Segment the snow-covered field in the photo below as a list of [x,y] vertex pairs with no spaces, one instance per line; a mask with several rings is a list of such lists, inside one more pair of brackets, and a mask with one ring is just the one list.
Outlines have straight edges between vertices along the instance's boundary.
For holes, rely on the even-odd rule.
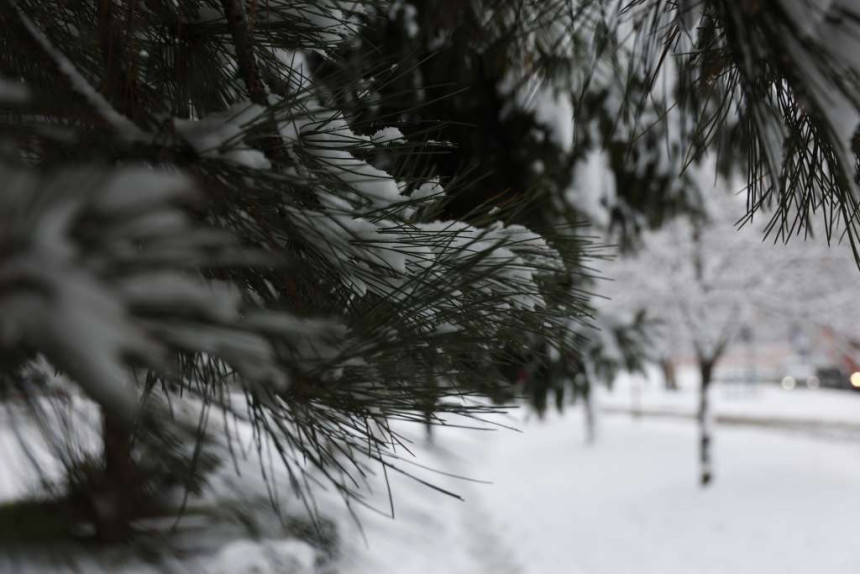
[[[518,427],[522,432],[503,429],[472,431],[454,428],[436,429],[433,442],[428,444],[422,426],[402,427],[413,439],[414,461],[443,472],[491,482],[481,483],[456,479],[411,465],[408,456],[398,466],[464,497],[464,502],[435,492],[395,472],[388,473],[394,493],[395,521],[360,508],[362,533],[337,501],[320,496],[321,509],[338,523],[340,554],[319,571],[313,550],[301,541],[278,540],[276,532],[267,540],[221,540],[215,550],[173,566],[176,572],[246,574],[336,572],[347,574],[628,574],[824,573],[851,574],[860,569],[860,549],[855,541],[860,505],[860,446],[849,435],[831,436],[763,427],[754,421],[775,417],[845,424],[860,420],[860,395],[845,392],[763,390],[749,395],[717,386],[714,403],[725,416],[751,416],[753,425],[717,426],[715,449],[715,484],[704,490],[697,485],[696,428],[691,419],[648,416],[648,411],[673,408],[685,414],[695,398],[691,389],[668,397],[654,386],[647,386],[640,398],[646,415],[636,420],[628,414],[603,412],[598,421],[598,439],[595,445],[585,445],[584,422],[577,406],[561,416],[551,411],[543,422],[524,409],[497,421]],[[20,491],[22,466],[9,458],[13,446],[6,440],[2,492]],[[630,387],[621,384],[615,394],[598,396],[604,406],[624,407],[630,397]],[[121,571],[153,574],[161,568],[134,561]],[[385,512],[388,508],[388,496],[379,476],[376,505]],[[20,572],[8,564],[0,560],[2,572]],[[99,571],[120,571],[101,564]]]
[[[343,571],[359,573],[495,573],[646,574],[807,573],[850,574],[860,570],[860,547],[856,544],[857,518],[860,514],[860,447],[853,443],[758,428],[718,427],[715,447],[716,481],[706,490],[696,485],[696,426],[687,421],[610,415],[600,418],[598,444],[585,445],[582,419],[577,411],[561,417],[553,413],[544,421],[521,421],[522,433],[501,431],[479,435],[456,430],[443,431],[428,454],[439,468],[493,481],[490,485],[442,482],[465,496],[466,502],[449,500],[396,480],[397,522],[366,518],[367,548],[356,543],[343,557]],[[836,397],[860,408],[859,398],[847,392],[834,396],[807,394],[818,405]],[[767,401],[778,395],[766,393],[749,399],[741,409],[767,410]]]
[[[776,426],[810,431],[816,428],[860,432],[860,393],[841,390],[825,389],[810,390],[800,386],[790,391],[782,389],[779,385],[763,383],[752,385],[732,383],[716,385],[710,395],[711,408],[718,421],[731,424],[752,424]],[[690,377],[683,377],[681,389],[676,392],[667,392],[654,377],[647,381],[641,377],[620,377],[611,393],[602,387],[598,389],[598,399],[603,409],[613,412],[629,412],[640,411],[646,415],[694,417],[698,407],[698,395],[697,380],[693,381]]]

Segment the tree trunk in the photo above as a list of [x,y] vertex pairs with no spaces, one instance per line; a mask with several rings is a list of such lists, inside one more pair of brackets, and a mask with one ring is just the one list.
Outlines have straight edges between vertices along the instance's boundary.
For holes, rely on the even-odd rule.
[[670,358],[666,357],[660,359],[659,363],[664,379],[665,389],[669,391],[677,391],[678,387],[675,368],[674,364]]
[[89,493],[92,498],[98,537],[105,541],[114,541],[124,539],[128,534],[137,492],[135,465],[132,456],[132,432],[128,425],[112,417],[102,410],[102,425],[104,468],[104,486],[101,492]]
[[705,487],[713,481],[712,442],[712,424],[709,400],[709,391],[712,379],[714,363],[713,359],[699,359],[699,366],[701,379],[699,401],[698,420],[700,435],[699,449],[700,471],[700,484]]

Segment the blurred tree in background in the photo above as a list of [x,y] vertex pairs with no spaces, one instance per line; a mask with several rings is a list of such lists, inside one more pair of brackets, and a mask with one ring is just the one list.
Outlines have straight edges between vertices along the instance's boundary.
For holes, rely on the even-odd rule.
[[[743,213],[744,197],[731,194],[729,182],[711,188],[707,198],[706,217],[678,219],[642,236],[643,247],[635,254],[610,263],[602,271],[616,279],[603,290],[608,299],[603,305],[634,312],[646,310],[661,326],[649,332],[649,347],[663,357],[692,355],[699,378],[698,404],[700,481],[704,486],[713,480],[713,423],[709,397],[719,367],[734,346],[753,336],[785,340],[789,332],[798,325],[827,327],[849,341],[860,319],[850,300],[857,273],[849,250],[829,246],[822,242],[800,240],[784,245],[773,245],[760,241],[769,221],[761,217],[740,230],[736,226],[739,211]],[[703,180],[700,185],[707,190],[708,168],[700,167],[696,171]]]

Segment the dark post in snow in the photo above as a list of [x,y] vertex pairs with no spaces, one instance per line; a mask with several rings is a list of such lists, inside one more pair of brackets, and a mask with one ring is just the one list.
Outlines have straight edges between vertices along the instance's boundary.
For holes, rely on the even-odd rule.
[[583,399],[585,415],[585,419],[586,443],[590,445],[595,443],[596,437],[596,424],[591,384],[589,384],[585,389],[583,393]]
[[678,391],[678,386],[674,363],[671,357],[662,357],[659,361],[659,365],[663,376],[665,388],[668,391]]

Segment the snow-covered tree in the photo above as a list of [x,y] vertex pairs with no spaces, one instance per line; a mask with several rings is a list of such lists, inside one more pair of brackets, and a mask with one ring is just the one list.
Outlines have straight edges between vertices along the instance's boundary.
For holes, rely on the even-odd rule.
[[[319,64],[320,76],[338,80],[343,74],[360,76],[357,88],[370,95],[353,110],[369,133],[393,119],[413,147],[432,141],[436,152],[397,157],[391,165],[409,179],[432,173],[449,187],[451,198],[444,208],[447,214],[472,221],[486,219],[555,230],[554,237],[576,234],[585,222],[599,242],[631,247],[640,231],[699,208],[698,191],[683,174],[684,157],[676,115],[666,122],[662,99],[646,99],[649,70],[634,65],[633,45],[625,40],[620,7],[567,0],[460,2],[413,0],[393,3],[385,18],[364,21],[359,43],[346,46],[342,65]],[[521,389],[540,413],[553,397],[559,407],[569,397],[580,398],[590,413],[590,386],[612,378],[617,370],[639,366],[645,325],[605,308],[585,326],[576,319],[553,332],[547,329],[534,338],[529,353],[510,357],[509,378],[522,382]],[[586,297],[599,288],[576,267],[568,268],[570,285]],[[366,56],[368,49],[385,61],[398,60],[398,67],[388,70]],[[357,94],[340,91],[336,97],[351,103],[359,99]]]
[[[860,142],[860,9],[851,2],[795,0],[764,2],[670,2],[645,0],[634,2],[575,2],[596,24],[591,46],[595,52],[609,55],[595,60],[587,77],[592,93],[600,94],[601,83],[607,87],[599,108],[589,109],[581,97],[577,108],[578,132],[591,121],[605,128],[591,131],[605,135],[591,153],[589,169],[572,170],[580,183],[572,189],[585,197],[601,196],[626,214],[634,243],[638,231],[666,227],[691,226],[684,232],[673,231],[679,249],[686,249],[689,262],[702,256],[702,222],[714,219],[713,190],[700,165],[707,157],[709,178],[744,173],[747,177],[746,205],[732,211],[728,219],[758,214],[754,233],[783,241],[815,234],[819,243],[781,253],[755,249],[769,265],[744,265],[742,256],[735,262],[736,284],[763,282],[774,286],[769,294],[783,305],[793,302],[791,317],[805,310],[805,320],[820,320],[822,316],[844,324],[845,312],[830,316],[853,279],[844,253],[829,253],[823,243],[842,237],[858,259],[856,236]],[[709,336],[696,349],[706,379],[734,333],[733,311],[725,309],[713,319],[685,312],[684,323]],[[826,264],[828,272],[812,271],[813,276],[829,278],[812,284],[785,273],[798,268],[796,258]],[[752,240],[728,235],[713,242],[731,254],[735,242]],[[644,281],[666,281],[654,267],[640,267]],[[616,314],[622,309],[614,303],[598,307],[598,314]],[[637,197],[637,181],[644,182],[644,205],[628,199]],[[764,295],[756,302],[759,310],[774,307]],[[805,300],[787,288],[807,285]],[[711,282],[693,272],[688,280],[694,284]],[[678,224],[671,221],[678,215],[692,218]],[[704,433],[702,453],[706,457],[708,435]],[[625,234],[611,236],[625,244]],[[624,176],[631,171],[638,176],[632,180]],[[659,187],[663,176],[670,184]],[[708,286],[708,298],[716,296]]]
[[[656,79],[667,62],[675,62],[680,90],[662,95],[665,109],[678,108],[690,121],[682,134],[692,158],[706,151],[717,152],[722,169],[738,163],[748,179],[747,210],[751,213],[764,208],[773,220],[767,231],[785,239],[805,232],[817,221],[828,240],[844,233],[857,258],[857,220],[860,101],[860,10],[852,0],[775,0],[760,2],[638,0],[627,5],[628,23],[636,33],[636,59]],[[662,97],[651,90],[647,97]]]
[[585,300],[560,279],[583,258],[583,242],[568,236],[553,241],[514,222],[450,219],[444,187],[435,179],[401,178],[385,164],[415,150],[394,127],[359,130],[353,104],[344,104],[337,93],[360,93],[349,80],[317,82],[316,64],[336,60],[339,49],[355,39],[358,21],[380,16],[376,4],[334,0],[220,1],[165,2],[161,0],[54,3],[4,0],[0,3],[0,163],[5,184],[0,195],[0,343],[3,383],[32,396],[41,377],[80,387],[104,412],[104,499],[91,505],[101,536],[122,536],[147,493],[138,492],[140,442],[175,424],[172,402],[190,401],[253,427],[258,445],[277,454],[289,471],[293,488],[306,495],[310,472],[348,497],[356,497],[370,461],[396,469],[396,439],[386,422],[429,410],[434,421],[444,412],[475,413],[485,409],[468,398],[506,386],[498,358],[524,349],[533,334],[566,326],[585,312]]
[[[411,178],[429,171],[448,183],[454,197],[445,210],[456,217],[482,216],[514,198],[535,197],[527,209],[495,213],[495,219],[555,226],[587,221],[602,241],[635,249],[639,233],[683,216],[703,214],[703,190],[688,168],[710,151],[722,173],[747,172],[749,180],[748,212],[771,204],[774,220],[766,231],[786,238],[810,224],[814,213],[823,212],[828,237],[841,219],[853,237],[853,183],[853,155],[844,138],[831,139],[835,129],[851,134],[857,125],[858,65],[851,55],[858,36],[856,9],[843,2],[784,0],[747,6],[730,2],[686,2],[598,0],[449,2],[442,0],[404,0],[392,4],[386,18],[363,23],[361,44],[348,46],[343,73],[359,75],[359,88],[373,95],[357,115],[371,127],[395,118],[409,142],[449,141],[452,149],[402,159],[396,166]],[[601,307],[588,330],[574,324],[561,333],[544,333],[511,373],[527,382],[525,390],[540,410],[552,393],[561,402],[566,385],[588,405],[589,387],[607,373],[642,362],[641,345],[627,345],[643,328],[611,307]],[[365,56],[364,45],[390,60],[406,59],[389,71]],[[844,115],[836,124],[833,116],[815,110],[831,98]],[[462,173],[475,173],[481,178],[460,187]],[[342,100],[355,101],[355,94],[340,92]]]
[[[704,218],[680,218],[654,231],[643,234],[641,249],[636,254],[608,264],[603,271],[613,280],[604,291],[610,299],[604,304],[634,312],[642,312],[660,322],[662,335],[651,342],[654,358],[662,358],[672,353],[690,352],[695,357],[700,377],[699,406],[701,482],[707,485],[712,479],[712,425],[708,399],[715,368],[745,328],[768,328],[772,331],[787,333],[790,325],[798,323],[830,325],[845,333],[856,332],[857,312],[847,303],[856,281],[856,271],[848,245],[830,246],[811,238],[776,244],[761,240],[768,220],[758,217],[739,228],[745,212],[745,198],[730,192],[730,183],[719,179],[709,192]],[[707,188],[707,177],[714,177],[713,166],[696,170],[703,188]]]

